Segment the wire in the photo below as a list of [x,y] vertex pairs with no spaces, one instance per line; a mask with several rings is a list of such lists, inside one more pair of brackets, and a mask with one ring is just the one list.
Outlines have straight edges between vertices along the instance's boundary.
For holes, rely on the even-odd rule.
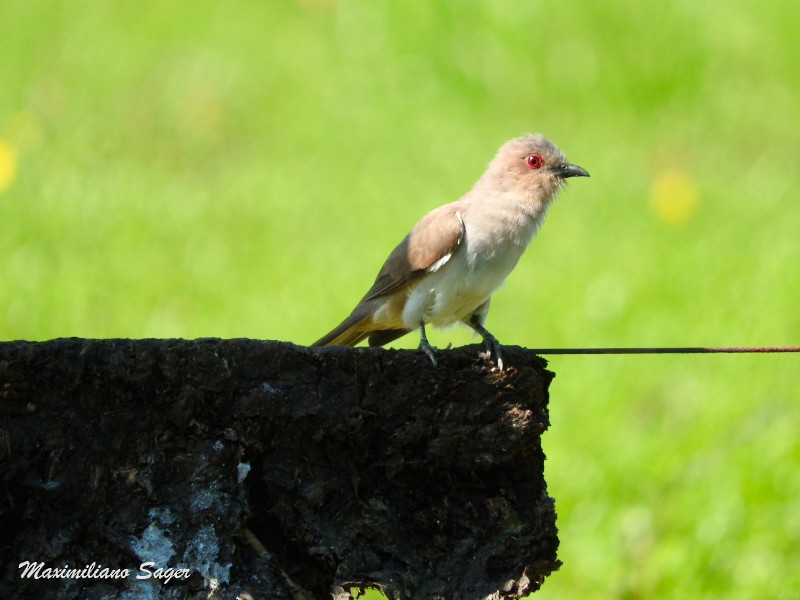
[[721,346],[719,347],[618,347],[596,348],[550,348],[532,349],[536,354],[549,355],[606,354],[695,354],[728,353],[800,353],[800,346]]

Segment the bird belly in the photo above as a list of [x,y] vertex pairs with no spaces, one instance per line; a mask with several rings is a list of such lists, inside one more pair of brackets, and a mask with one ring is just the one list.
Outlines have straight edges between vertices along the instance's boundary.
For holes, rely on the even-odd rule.
[[459,253],[441,270],[426,275],[409,293],[402,311],[403,327],[410,329],[417,327],[421,321],[439,327],[446,327],[462,321],[488,300],[491,295],[503,282],[518,260],[520,253],[515,256],[506,254],[485,261],[478,257],[467,260],[466,253]]

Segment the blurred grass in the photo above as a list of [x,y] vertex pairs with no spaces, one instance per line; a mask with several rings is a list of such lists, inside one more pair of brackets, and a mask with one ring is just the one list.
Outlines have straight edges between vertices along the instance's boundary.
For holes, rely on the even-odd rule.
[[[541,130],[593,176],[570,184],[518,268],[495,297],[488,324],[502,342],[527,346],[761,344],[796,344],[800,338],[800,169],[800,9],[786,1],[569,3],[475,0],[459,4],[354,0],[298,0],[294,2],[70,2],[5,0],[0,12],[0,338],[247,336],[310,343],[340,320],[366,290],[385,255],[423,213],[464,193],[505,138]],[[550,430],[544,438],[550,493],[557,499],[563,568],[547,580],[538,598],[797,598],[800,587],[800,380],[797,356],[712,356],[706,357],[554,357]],[[472,342],[470,333],[454,329],[431,335],[437,344]]]

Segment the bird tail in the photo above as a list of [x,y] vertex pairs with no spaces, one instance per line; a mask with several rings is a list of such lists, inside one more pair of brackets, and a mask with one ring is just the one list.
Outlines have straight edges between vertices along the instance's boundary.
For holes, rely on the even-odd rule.
[[331,346],[335,345],[354,346],[370,335],[371,331],[365,327],[370,319],[370,315],[361,314],[354,312],[330,332],[312,344],[311,347]]
[[388,329],[384,330],[378,330],[370,332],[368,342],[370,347],[378,346],[382,346],[409,333],[410,330],[404,329]]
[[363,340],[369,338],[369,346],[382,346],[410,332],[406,329],[377,329],[372,319],[373,310],[372,306],[360,304],[347,318],[327,334],[315,342],[310,346],[315,347],[340,345],[345,346],[355,346]]

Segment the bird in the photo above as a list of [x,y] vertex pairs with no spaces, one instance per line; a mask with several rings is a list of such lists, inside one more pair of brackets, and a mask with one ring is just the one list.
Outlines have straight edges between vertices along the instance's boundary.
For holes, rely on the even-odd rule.
[[501,146],[478,181],[459,199],[439,207],[424,215],[389,255],[371,287],[352,311],[340,324],[314,343],[312,347],[340,345],[353,347],[367,338],[369,346],[382,346],[416,329],[420,335],[419,349],[437,366],[436,350],[429,344],[425,326],[444,327],[463,322],[480,335],[489,355],[501,372],[504,367],[501,344],[484,326],[492,295],[514,268],[540,226],[550,206],[568,178],[590,176],[585,169],[567,161],[563,152],[542,134],[527,134],[511,139]]

